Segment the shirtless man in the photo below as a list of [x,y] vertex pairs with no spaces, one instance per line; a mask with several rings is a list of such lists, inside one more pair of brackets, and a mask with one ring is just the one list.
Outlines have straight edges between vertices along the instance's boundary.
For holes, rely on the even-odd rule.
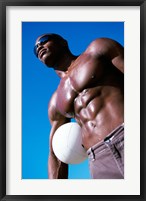
[[92,178],[107,179],[120,179],[124,178],[124,116],[124,49],[120,44],[113,40],[106,38],[95,39],[80,56],[75,56],[70,52],[67,41],[57,34],[45,34],[37,38],[34,50],[34,52],[40,61],[44,63],[48,68],[52,67],[61,79],[58,87],[51,99],[48,110],[49,118],[52,126],[50,134],[50,153],[48,163],[48,171],[50,179],[61,179],[68,178],[68,165],[60,161],[55,155],[52,148],[52,138],[57,128],[70,121],[71,117],[75,119],[82,129],[82,139],[84,148],[86,149],[89,156],[89,167]]

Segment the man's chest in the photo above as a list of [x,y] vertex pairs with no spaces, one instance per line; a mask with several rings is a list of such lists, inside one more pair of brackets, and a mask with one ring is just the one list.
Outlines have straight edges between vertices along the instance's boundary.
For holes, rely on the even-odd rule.
[[97,85],[98,79],[97,65],[97,61],[94,60],[90,58],[83,57],[75,63],[74,66],[71,67],[66,75],[60,82],[60,83],[57,90],[57,104],[56,104],[59,111],[66,116],[74,111],[74,101],[85,89],[92,88],[92,87]]

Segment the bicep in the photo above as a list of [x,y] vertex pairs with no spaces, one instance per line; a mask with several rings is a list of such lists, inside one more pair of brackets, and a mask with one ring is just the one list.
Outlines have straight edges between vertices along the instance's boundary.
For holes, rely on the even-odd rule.
[[56,107],[56,99],[57,97],[55,92],[54,95],[52,97],[48,106],[48,114],[51,125],[50,136],[50,151],[53,151],[52,146],[52,141],[55,131],[62,125],[66,123],[70,122],[70,119],[65,117],[61,114],[59,112]]
[[123,73],[124,73],[124,50],[123,46],[121,46],[118,42],[111,40],[110,40],[109,44],[108,44],[106,48],[105,46],[105,53],[107,56],[111,61],[113,65],[117,68]]
[[124,73],[124,56],[122,55],[118,55],[112,59],[112,64],[116,67],[123,73]]
[[70,121],[70,119],[65,117],[66,116],[64,116],[57,110],[56,105],[57,96],[56,92],[55,92],[52,97],[49,103],[48,108],[48,115],[51,125],[56,124],[60,125],[59,126]]

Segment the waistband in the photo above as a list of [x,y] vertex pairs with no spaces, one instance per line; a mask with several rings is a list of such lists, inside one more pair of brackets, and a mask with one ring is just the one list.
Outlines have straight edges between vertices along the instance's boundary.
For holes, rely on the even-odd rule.
[[105,137],[105,139],[99,142],[91,147],[87,150],[87,154],[90,155],[90,153],[92,153],[95,149],[99,149],[97,150],[99,151],[103,149],[103,145],[106,146],[105,143],[106,142],[112,141],[113,143],[118,139],[116,138],[120,138],[120,136],[123,136],[123,132],[121,131],[124,131],[124,123],[123,123],[117,127]]

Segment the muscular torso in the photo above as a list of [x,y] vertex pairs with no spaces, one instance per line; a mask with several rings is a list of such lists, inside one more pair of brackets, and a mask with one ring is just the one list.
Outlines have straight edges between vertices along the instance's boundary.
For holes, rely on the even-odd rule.
[[68,118],[75,118],[80,125],[82,129],[82,135],[84,147],[87,149],[98,142],[105,138],[111,131],[124,121],[123,117],[124,117],[124,99],[123,95],[124,87],[124,77],[122,72],[121,72],[107,59],[100,57],[95,57],[89,54],[84,53],[78,57],[74,63],[70,66],[69,70],[66,74],[61,80],[56,92],[56,107],[60,114]]

